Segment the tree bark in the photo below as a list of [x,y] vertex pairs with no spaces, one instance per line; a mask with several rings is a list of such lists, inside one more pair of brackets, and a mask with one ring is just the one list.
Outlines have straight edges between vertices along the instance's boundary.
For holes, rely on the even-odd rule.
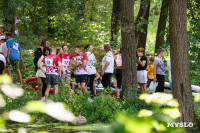
[[165,33],[164,32],[166,28],[166,24],[168,15],[169,5],[169,0],[163,0],[162,3],[161,11],[158,25],[156,40],[155,51],[154,50],[154,55],[158,55],[158,51],[160,47],[161,47],[164,42],[164,37]]
[[135,30],[135,40],[137,41],[135,41],[138,46],[139,34],[142,26],[139,26],[139,23],[143,21],[148,9],[148,6],[151,6],[147,4],[150,4],[150,0],[141,0],[140,4],[140,8],[137,16],[135,22],[136,29]]
[[189,65],[188,43],[187,38],[187,0],[171,0],[170,6],[169,9],[169,23],[170,29],[169,33],[170,45],[170,50],[172,74],[172,84],[173,88],[172,91],[173,95],[178,101],[180,105],[179,108],[182,115],[180,118],[181,123],[182,122],[193,122],[195,125],[195,117],[193,101],[191,86],[190,80]]
[[113,0],[112,16],[111,17],[111,43],[110,43],[112,47],[116,46],[117,44],[117,39],[119,30],[120,22],[120,0]]
[[[146,47],[147,34],[148,28],[148,24],[143,24],[142,26],[143,32],[140,31],[138,34],[138,42],[137,46],[138,48],[141,47],[145,49]],[[142,21],[146,20],[147,22],[149,19],[150,5],[150,0],[147,1],[148,3],[147,2],[148,6],[146,12],[144,16],[144,20]]]
[[134,98],[134,94],[136,94],[137,82],[136,73],[137,75],[136,66],[136,49],[137,47],[135,42],[134,15],[134,0],[121,0],[120,6],[121,12],[121,28],[122,34],[121,32],[122,42],[122,57],[123,63],[122,82],[122,86],[123,90],[122,91],[121,98],[125,98],[124,97],[130,102],[133,102]]

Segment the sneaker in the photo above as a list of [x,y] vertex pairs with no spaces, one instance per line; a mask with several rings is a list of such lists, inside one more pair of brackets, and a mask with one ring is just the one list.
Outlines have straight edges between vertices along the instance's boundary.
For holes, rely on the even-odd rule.
[[45,101],[45,97],[42,97],[40,101]]

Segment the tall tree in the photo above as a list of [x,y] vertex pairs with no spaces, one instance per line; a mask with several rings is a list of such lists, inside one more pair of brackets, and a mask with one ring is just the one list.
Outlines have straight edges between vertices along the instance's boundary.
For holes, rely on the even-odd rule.
[[[145,36],[143,36],[142,32],[145,32],[147,28],[147,23],[144,22],[149,18],[150,1],[151,0],[141,0],[140,4],[140,8],[137,16],[135,20],[135,27],[136,25],[135,34],[135,40],[137,41],[135,41],[138,46],[139,38],[140,33],[141,35],[141,36],[145,38]],[[146,38],[145,40],[145,45],[146,43]],[[142,47],[141,45],[138,47]],[[144,43],[143,46],[144,48]],[[143,43],[142,41],[141,43]],[[145,31],[142,31],[143,30]]]
[[194,110],[192,93],[190,80],[189,65],[188,43],[187,38],[187,0],[171,0],[170,6],[169,9],[169,25],[170,29],[169,31],[170,47],[170,51],[172,74],[172,84],[173,88],[172,91],[173,95],[178,101],[180,105],[180,111],[182,115],[180,119],[183,122],[191,122],[195,123],[195,115]]
[[120,0],[113,0],[112,16],[111,17],[111,45],[112,47],[117,45],[117,39],[120,26]]
[[148,25],[149,16],[150,8],[150,0],[148,0],[146,4],[147,4],[146,13],[145,11],[144,19],[142,21],[145,23],[141,26],[141,30],[143,31],[139,31],[138,36],[138,42],[137,47],[139,48],[140,47],[145,48],[146,46],[147,35]]
[[166,28],[166,24],[168,15],[169,5],[169,0],[163,0],[162,3],[161,11],[158,25],[156,40],[155,51],[154,50],[154,55],[158,54],[158,51],[160,47],[164,42],[164,37],[165,33],[164,35],[165,32],[164,32]]
[[134,0],[121,0],[120,6],[121,12],[121,28],[122,34],[121,32],[122,42],[122,58],[123,62],[122,83],[123,89],[121,97],[125,96],[129,102],[132,102],[134,97],[133,96],[134,93],[136,93],[137,84],[136,73],[137,73],[136,68],[136,50],[137,46],[135,42],[134,21]]
[[3,23],[4,24],[3,28],[4,32],[9,32],[14,33],[15,23],[15,15],[16,11],[17,3],[16,1],[8,0],[2,0],[1,3],[1,9],[0,9],[2,13]]
[[47,6],[47,17],[48,23],[47,27],[48,25],[47,33],[48,31],[48,36],[52,37],[54,32],[54,28],[52,28],[52,21],[53,23],[52,15],[52,11],[54,7],[54,1],[48,0],[46,0]]

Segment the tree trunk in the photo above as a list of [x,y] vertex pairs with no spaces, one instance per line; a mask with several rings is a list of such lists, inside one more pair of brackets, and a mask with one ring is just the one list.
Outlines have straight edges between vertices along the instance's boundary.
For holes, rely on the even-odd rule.
[[[148,24],[143,24],[142,26],[143,32],[140,31],[138,34],[138,42],[137,46],[138,48],[141,47],[145,49],[146,47],[147,34],[148,28]],[[144,20],[147,21],[149,20],[150,4],[150,0],[149,0],[147,4],[148,4],[148,6],[146,12],[144,16],[144,19],[143,22]]]
[[164,37],[165,33],[164,33],[166,26],[167,19],[168,15],[169,5],[169,0],[163,0],[162,3],[161,11],[158,25],[156,40],[156,44],[155,47],[154,55],[158,55],[158,51],[160,47],[161,47],[164,42]]
[[139,25],[144,19],[145,17],[149,16],[150,15],[148,15],[147,16],[146,16],[146,12],[147,13],[149,11],[146,11],[150,9],[148,9],[150,5],[148,4],[150,4],[150,0],[141,0],[140,5],[140,7],[139,12],[135,21],[135,27],[136,25],[135,34],[135,40],[137,41],[135,41],[138,46],[139,34],[141,30],[141,28],[144,28],[140,25]]
[[172,91],[173,95],[178,101],[180,105],[180,111],[182,115],[180,119],[181,122],[191,122],[195,123],[195,117],[193,101],[191,86],[190,80],[189,65],[188,45],[187,36],[187,0],[171,0],[169,14],[169,23],[170,29],[169,34],[170,44],[170,48],[172,75],[172,84],[173,88]]
[[122,85],[123,90],[122,91],[121,98],[125,98],[124,97],[130,102],[133,102],[134,98],[134,94],[136,94],[137,82],[136,73],[137,75],[136,66],[136,49],[137,47],[135,42],[134,15],[134,0],[121,0],[120,6],[121,12],[121,28],[122,34],[121,32],[122,42],[122,58],[123,62]]
[[111,43],[110,43],[112,47],[118,46],[117,45],[117,39],[119,30],[120,22],[120,0],[113,0],[112,16],[111,17]]
[[46,0],[47,6],[47,14],[48,22],[48,26],[47,33],[48,31],[48,36],[51,37],[53,36],[54,30],[51,25],[52,21],[53,21],[51,17],[51,9],[54,4],[53,5],[53,1]]

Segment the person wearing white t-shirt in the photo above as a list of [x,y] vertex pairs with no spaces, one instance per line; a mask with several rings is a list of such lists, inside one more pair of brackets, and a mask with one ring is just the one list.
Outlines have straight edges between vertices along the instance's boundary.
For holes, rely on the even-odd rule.
[[110,83],[110,79],[114,71],[114,58],[111,48],[110,44],[105,44],[104,46],[104,50],[106,53],[106,54],[103,59],[102,62],[102,83],[104,88],[107,89],[105,88],[109,87]]
[[1,36],[0,39],[1,44],[0,49],[0,54],[2,54],[6,59],[7,55],[7,49],[5,36]]
[[88,60],[86,66],[87,70],[87,74],[89,81],[89,85],[91,93],[91,96],[95,95],[96,93],[93,86],[94,85],[94,81],[96,72],[96,69],[94,65],[96,63],[96,59],[93,53],[92,54],[93,46],[91,44],[87,44],[84,48],[86,51],[87,49],[86,55],[88,58]]
[[[40,79],[42,83],[42,87],[41,85],[42,91],[42,100],[46,99],[45,98],[45,92],[47,87],[46,82],[46,76],[44,72],[43,74],[43,71],[39,68],[37,71],[36,75],[39,79],[40,77]],[[43,49],[43,54],[39,59],[37,65],[38,63],[38,68],[39,66],[42,61],[44,57],[50,54],[50,48],[46,47]],[[43,69],[46,73],[46,67],[44,64]],[[41,91],[40,89],[39,91]]]
[[1,54],[0,55],[0,75],[3,74],[4,74],[6,66],[6,61],[5,57]]

